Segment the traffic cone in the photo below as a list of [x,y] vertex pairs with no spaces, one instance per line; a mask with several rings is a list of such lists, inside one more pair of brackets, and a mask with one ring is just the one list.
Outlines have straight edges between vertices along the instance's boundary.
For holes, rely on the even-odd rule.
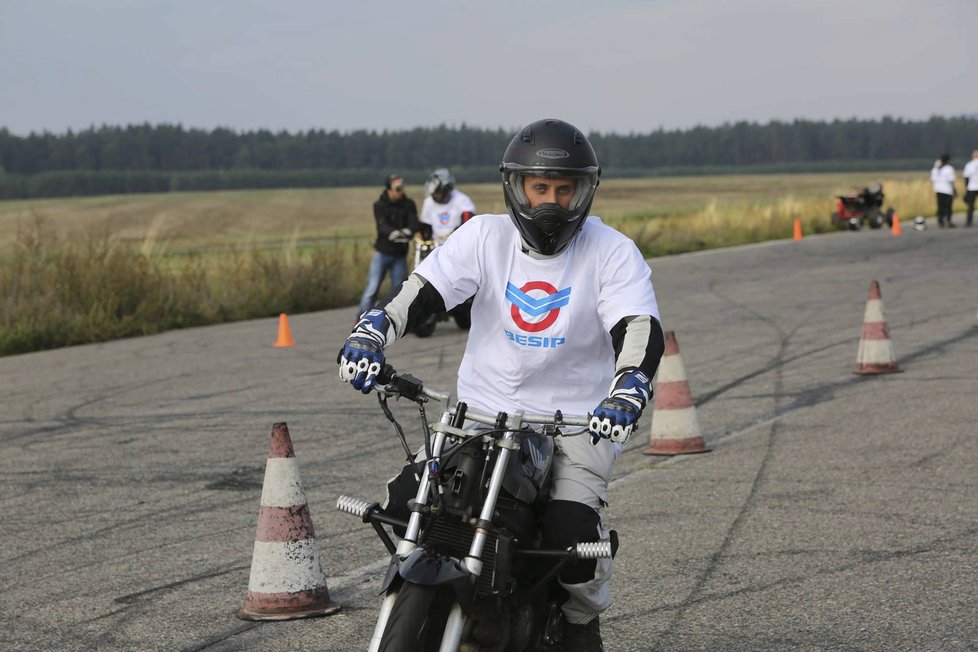
[[902,231],[898,214],[894,212],[893,217],[891,229],[891,233],[893,236],[897,236],[901,235]]
[[793,234],[793,240],[798,241],[803,239],[803,235],[802,230],[800,219],[796,218],[794,221]]
[[330,600],[325,576],[322,570],[311,518],[301,486],[297,463],[286,423],[282,422],[273,426],[263,486],[247,596],[243,607],[235,616],[247,620],[284,620],[331,614],[339,610],[340,606]]
[[649,447],[642,451],[645,455],[675,455],[708,452],[701,434],[695,409],[676,337],[674,331],[666,331],[665,336],[665,350],[658,369]]
[[853,373],[860,374],[877,374],[890,373],[899,371],[892,349],[887,325],[884,314],[883,303],[878,282],[874,280],[871,283],[863,321],[862,332],[857,355],[857,363]]
[[278,347],[289,347],[294,345],[290,330],[286,313],[281,313],[279,319],[277,339],[273,346]]

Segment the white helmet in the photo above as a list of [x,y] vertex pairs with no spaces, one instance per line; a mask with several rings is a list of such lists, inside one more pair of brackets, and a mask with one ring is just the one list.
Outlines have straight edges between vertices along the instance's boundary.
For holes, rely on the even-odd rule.
[[454,175],[446,168],[440,168],[433,171],[429,176],[425,184],[425,193],[433,198],[437,203],[446,203],[454,189],[456,181]]
[[913,228],[916,230],[921,231],[926,229],[926,222],[924,217],[918,215],[914,220]]

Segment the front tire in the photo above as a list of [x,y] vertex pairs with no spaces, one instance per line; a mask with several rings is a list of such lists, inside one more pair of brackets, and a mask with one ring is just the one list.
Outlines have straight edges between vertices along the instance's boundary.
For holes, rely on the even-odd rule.
[[469,307],[465,306],[464,308],[460,309],[453,314],[453,318],[459,329],[468,330],[471,328],[471,315]]
[[413,332],[418,338],[426,338],[431,336],[435,331],[438,321],[438,315],[433,315],[424,322],[416,326]]
[[405,582],[400,589],[379,646],[380,652],[399,652],[403,651],[436,652],[439,648],[451,608],[454,602],[454,593],[450,587],[442,586],[426,586]]

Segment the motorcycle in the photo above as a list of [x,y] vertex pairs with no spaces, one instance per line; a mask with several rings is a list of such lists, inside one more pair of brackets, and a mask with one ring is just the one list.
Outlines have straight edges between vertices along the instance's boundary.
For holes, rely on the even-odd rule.
[[890,207],[884,212],[882,208],[885,195],[879,182],[851,194],[837,196],[836,211],[831,214],[831,222],[837,229],[859,230],[864,224],[873,229],[879,229],[885,224],[891,227],[893,223],[894,208]]
[[[416,326],[412,332],[417,336],[423,338],[431,336],[439,322],[453,319],[458,327],[463,330],[468,330],[471,326],[471,311],[472,299],[470,298],[463,303],[449,311],[432,315],[425,321]],[[435,240],[416,237],[414,254],[415,252],[414,269],[439,245]]]
[[[619,546],[614,530],[606,540],[579,543],[564,550],[541,548],[538,517],[548,490],[555,437],[587,435],[587,417],[568,418],[560,414],[486,413],[452,401],[451,394],[427,389],[415,376],[399,375],[387,365],[379,376],[378,401],[408,454],[406,470],[418,485],[413,498],[395,506],[393,493],[388,507],[347,496],[338,497],[337,508],[372,525],[392,558],[380,589],[384,598],[368,650],[372,651],[505,651],[556,650],[560,644],[563,592],[555,578],[564,565],[578,560],[613,558]],[[402,429],[387,404],[392,396],[417,403],[425,440],[424,453],[412,454]],[[437,401],[443,411],[439,422],[428,424],[425,408],[427,401]],[[384,525],[401,534],[396,546]],[[462,430],[465,421],[479,425]]]

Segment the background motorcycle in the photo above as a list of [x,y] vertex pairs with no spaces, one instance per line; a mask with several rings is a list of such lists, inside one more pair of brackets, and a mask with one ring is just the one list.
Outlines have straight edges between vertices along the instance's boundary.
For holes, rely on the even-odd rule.
[[[434,314],[417,326],[413,331],[416,336],[424,338],[432,335],[439,321],[446,321],[451,317],[460,329],[467,330],[471,327],[471,309],[472,299],[470,298],[448,312]],[[418,266],[437,245],[436,241],[429,239],[424,239],[417,237],[414,242],[415,246],[415,251],[414,269]]]
[[831,214],[831,220],[834,226],[839,229],[859,230],[864,224],[874,229],[880,228],[885,224],[892,227],[894,210],[891,206],[885,213],[882,208],[885,195],[880,183],[876,183],[864,188],[853,194],[838,196],[836,211]]
[[[586,435],[588,417],[566,418],[560,414],[491,414],[468,408],[463,401],[453,405],[450,394],[425,389],[420,380],[385,367],[377,397],[408,455],[408,481],[418,483],[414,498],[399,506],[393,498],[386,512],[377,504],[341,495],[336,507],[371,524],[392,557],[380,591],[385,596],[368,650],[377,651],[468,650],[548,650],[559,644],[562,592],[555,578],[564,564],[583,559],[612,558],[617,550],[617,535],[613,530],[608,540],[579,543],[565,550],[541,549],[538,517],[549,486],[554,437]],[[424,454],[414,455],[386,402],[391,395],[417,402],[425,443]],[[429,400],[440,402],[443,412],[440,422],[429,426],[424,406]],[[403,535],[396,546],[383,525],[391,526]],[[464,421],[480,423],[483,430],[461,429]],[[568,426],[582,428],[569,433]]]

